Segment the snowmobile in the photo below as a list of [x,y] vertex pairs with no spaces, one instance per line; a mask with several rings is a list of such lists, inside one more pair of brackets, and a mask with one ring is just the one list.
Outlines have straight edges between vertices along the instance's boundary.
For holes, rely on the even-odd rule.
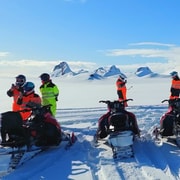
[[28,108],[22,111],[31,111],[31,116],[24,123],[21,117],[20,112],[17,112],[9,111],[1,114],[1,140],[2,138],[1,146],[5,147],[18,148],[25,146],[29,149],[33,146],[33,145],[38,147],[49,146],[58,146],[62,140],[62,133],[60,124],[57,121],[51,114],[50,111],[50,105],[42,106],[37,106],[31,103],[30,102],[27,106]]
[[[59,145],[62,141],[66,141],[65,149],[69,149],[71,145],[75,142],[76,138],[72,132],[72,134],[62,131],[60,124],[57,121],[51,114],[50,109],[50,105],[40,106],[31,102],[27,104],[27,109],[22,111],[31,111],[31,114],[27,121],[23,122],[22,118],[19,110],[18,112],[8,111],[0,114],[1,136],[2,141],[0,145],[0,155],[11,155],[11,156],[8,168],[2,173],[7,175],[20,166],[42,152],[49,149],[59,147]],[[0,175],[1,178],[1,172]]]
[[155,136],[155,140],[157,144],[161,144],[162,146],[162,138],[170,139],[168,138],[170,138],[175,140],[176,144],[180,147],[180,98],[176,98],[178,99],[163,100],[162,103],[167,102],[168,102],[168,110],[165,114],[164,113],[160,119],[160,128],[157,128],[157,126],[153,132],[154,136]]
[[108,110],[108,112],[99,119],[99,126],[95,136],[95,137],[97,143],[99,139],[107,138],[108,143],[112,149],[114,159],[115,158],[121,158],[132,157],[133,155],[133,147],[132,149],[134,137],[139,134],[139,130],[137,125],[136,118],[134,114],[125,110],[125,106],[124,104],[128,101],[133,100],[131,99],[125,99],[127,100],[119,101],[108,101],[110,100],[104,101],[100,101],[98,102],[107,104]]

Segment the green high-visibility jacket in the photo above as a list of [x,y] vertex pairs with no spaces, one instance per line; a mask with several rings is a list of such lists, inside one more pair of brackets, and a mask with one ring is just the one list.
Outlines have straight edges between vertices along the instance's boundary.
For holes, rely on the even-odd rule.
[[55,117],[56,113],[56,109],[57,105],[56,101],[58,100],[59,90],[57,86],[53,83],[50,81],[48,82],[47,82],[43,84],[40,86],[40,90],[42,98],[42,105],[47,105],[51,104],[51,105],[50,109],[53,116]]

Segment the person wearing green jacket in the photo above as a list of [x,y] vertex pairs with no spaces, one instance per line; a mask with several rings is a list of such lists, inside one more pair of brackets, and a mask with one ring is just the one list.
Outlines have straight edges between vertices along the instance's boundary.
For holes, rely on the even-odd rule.
[[46,73],[44,73],[40,75],[40,77],[42,84],[40,87],[40,90],[42,98],[42,105],[49,105],[50,103],[51,107],[50,105],[50,110],[53,116],[55,117],[56,113],[57,104],[59,92],[59,90],[57,86],[57,85],[54,84],[50,78],[50,75]]

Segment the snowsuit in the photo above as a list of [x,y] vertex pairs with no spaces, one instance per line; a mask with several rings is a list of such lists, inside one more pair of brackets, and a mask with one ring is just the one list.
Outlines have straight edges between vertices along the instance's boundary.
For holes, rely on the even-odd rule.
[[12,110],[12,111],[16,111],[20,110],[20,105],[17,104],[17,100],[21,92],[23,92],[23,88],[22,88],[18,86],[16,86],[13,84],[11,88],[7,91],[7,95],[10,97],[13,97]]
[[55,117],[56,113],[56,108],[57,106],[56,101],[58,101],[59,90],[57,86],[53,83],[52,82],[50,79],[48,82],[46,82],[40,86],[40,90],[42,97],[42,105],[47,105],[51,104],[51,105],[50,109],[53,116]]
[[[126,92],[127,90],[126,85],[127,81],[122,81],[119,77],[116,82],[117,93],[118,95],[119,101],[126,100]],[[127,101],[125,104],[125,107],[127,107]]]
[[[17,102],[18,105],[20,105],[20,109],[19,110],[29,109],[29,110],[31,109],[27,107],[27,103],[32,102],[38,104],[36,105],[41,105],[41,99],[39,95],[33,92],[29,93],[31,94],[23,95],[22,97],[18,97]],[[31,113],[31,111],[26,111],[28,112],[20,112],[21,115],[23,120],[25,121],[30,117]]]
[[180,92],[180,80],[178,76],[176,76],[176,77],[172,79],[171,86],[170,90],[171,94],[169,98],[172,99],[174,99],[179,98]]

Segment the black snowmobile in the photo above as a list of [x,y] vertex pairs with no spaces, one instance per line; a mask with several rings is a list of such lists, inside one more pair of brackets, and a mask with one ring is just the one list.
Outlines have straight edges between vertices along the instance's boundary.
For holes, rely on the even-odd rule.
[[134,114],[130,112],[125,110],[125,106],[124,104],[128,101],[133,100],[131,99],[126,99],[126,100],[119,102],[121,101],[100,101],[100,103],[104,103],[107,104],[108,110],[108,112],[99,118],[98,124],[98,128],[97,132],[95,136],[96,142],[100,139],[108,137],[108,142],[112,149],[114,158],[121,157],[119,158],[125,157],[129,157],[133,156],[133,151],[132,147],[134,138],[135,135],[139,135],[139,129],[137,123],[136,118]]
[[55,118],[53,118],[50,112],[50,105],[44,106],[39,107],[29,103],[28,105],[28,109],[23,111],[31,111],[31,116],[26,120],[28,121],[24,122],[23,121],[21,117],[20,112],[15,112],[11,111],[5,112],[1,114],[1,140],[2,138],[1,146],[5,147],[20,148],[24,146],[28,146],[26,147],[29,148],[33,145],[38,146],[56,146],[60,144],[61,140],[61,129],[60,125]]
[[[165,138],[174,137],[177,144],[180,148],[180,98],[176,98],[178,99],[163,100],[162,103],[167,102],[168,102],[168,110],[160,119],[160,129],[158,129],[156,128],[153,133],[154,133],[157,139],[159,138]],[[159,136],[160,134],[160,137]]]

